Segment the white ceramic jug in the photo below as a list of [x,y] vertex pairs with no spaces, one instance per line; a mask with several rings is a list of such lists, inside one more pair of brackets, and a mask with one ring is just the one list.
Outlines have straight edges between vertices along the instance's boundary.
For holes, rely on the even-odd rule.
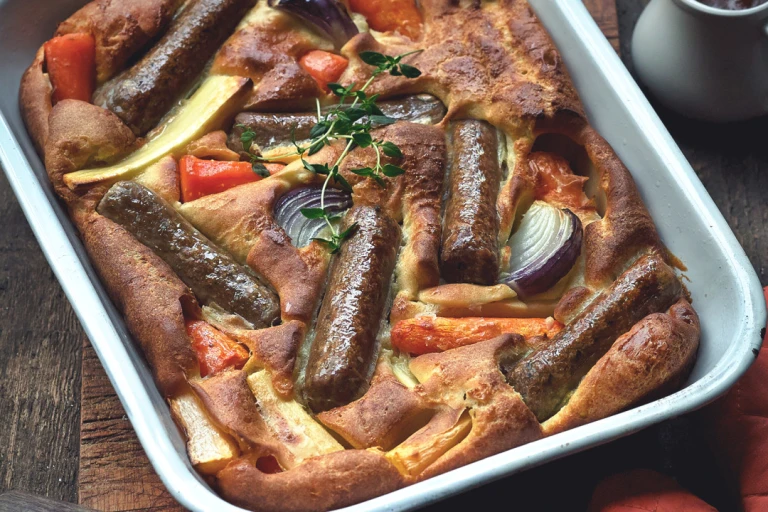
[[658,100],[670,108],[687,116],[708,121],[737,121],[768,113],[768,3],[746,10],[726,10],[713,8],[693,0],[651,0],[638,21],[632,40],[632,54],[637,73]]

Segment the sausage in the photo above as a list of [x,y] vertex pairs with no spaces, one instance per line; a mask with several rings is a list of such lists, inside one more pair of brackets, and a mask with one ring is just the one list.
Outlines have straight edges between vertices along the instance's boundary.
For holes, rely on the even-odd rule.
[[209,60],[232,32],[247,10],[255,4],[255,0],[190,0],[177,16],[164,36],[134,65],[103,85],[94,95],[94,103],[115,113],[137,135],[142,135],[154,127],[171,108],[177,100],[192,84],[205,67]]
[[331,267],[328,287],[319,311],[306,369],[303,392],[306,402],[313,411],[320,412],[348,403],[358,396],[370,376],[376,354],[376,338],[387,300],[389,285],[394,271],[400,236],[399,225],[378,207],[356,206],[346,215],[343,230],[356,222],[358,226],[353,236],[344,242]]
[[474,120],[453,122],[450,133],[452,147],[450,181],[450,194],[446,204],[441,252],[441,274],[446,281],[452,283],[469,283],[481,285],[491,285],[497,281],[499,264],[497,239],[499,228],[499,221],[496,209],[496,202],[501,180],[501,171],[498,158],[498,142],[495,129],[487,123]]
[[[269,114],[245,112],[236,116],[233,130],[228,141],[228,147],[237,152],[244,152],[240,137],[244,130],[249,129],[256,133],[253,143],[263,149],[290,142],[292,129],[297,141],[309,139],[311,129],[317,122],[316,114],[309,113],[287,113]],[[395,119],[424,124],[435,124],[441,121],[447,111],[441,101],[435,97],[427,94],[422,94],[394,100],[378,102],[379,107],[385,115]],[[333,107],[326,107],[325,111]]]
[[129,181],[121,181],[112,186],[99,203],[97,210],[103,216],[122,226],[166,262],[191,289],[202,303],[215,303],[226,310],[241,316],[258,328],[271,326],[278,318],[279,307],[278,296],[245,267],[239,264],[230,256],[216,247],[165,201],[140,184]]
[[672,269],[657,256],[643,256],[613,283],[611,287],[595,299],[586,310],[554,337],[551,343],[527,356],[514,366],[508,374],[508,381],[520,395],[541,422],[555,414],[585,375],[610,348],[616,339],[649,314],[668,310],[683,294],[682,285]]

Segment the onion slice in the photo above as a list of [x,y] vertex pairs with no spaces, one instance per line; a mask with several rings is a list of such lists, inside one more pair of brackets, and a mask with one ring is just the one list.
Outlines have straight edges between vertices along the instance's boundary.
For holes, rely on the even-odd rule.
[[[274,206],[274,214],[276,222],[281,226],[292,240],[293,245],[300,248],[309,244],[313,238],[319,237],[327,225],[323,218],[309,219],[302,214],[301,210],[305,208],[320,208],[321,204],[322,186],[317,184],[293,189],[278,199]],[[352,206],[351,194],[341,190],[330,188],[326,188],[324,205],[329,214],[341,214]]]
[[578,217],[568,209],[559,209],[543,201],[535,201],[524,216],[517,231],[510,238],[508,244],[511,250],[509,274],[501,280],[516,291],[522,299],[545,291],[552,287],[570,271],[580,254],[583,236],[582,224]]
[[274,8],[284,10],[301,18],[329,37],[338,51],[345,43],[359,32],[344,6],[339,4],[338,0],[269,0],[269,5]]

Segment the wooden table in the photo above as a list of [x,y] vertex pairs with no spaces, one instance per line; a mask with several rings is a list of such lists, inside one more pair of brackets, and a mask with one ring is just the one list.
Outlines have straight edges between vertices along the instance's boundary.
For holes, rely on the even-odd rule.
[[[17,489],[65,501],[82,503],[101,510],[178,510],[147,463],[128,422],[123,414],[68,302],[44,258],[4,177],[0,172],[0,387],[0,492]],[[720,509],[733,509],[731,494],[724,487],[708,452],[692,428],[698,417],[691,415],[672,420],[610,444],[495,483],[453,499],[451,505],[468,507],[505,500],[520,509],[559,510],[583,510],[596,482],[605,475],[633,467],[649,467],[676,477],[680,483]],[[768,203],[762,195],[768,191],[768,148],[763,137],[768,131],[768,119],[724,126],[694,123],[658,107],[661,116],[744,247],[764,285],[768,285]],[[632,28],[646,0],[617,0],[618,28],[609,0],[587,0],[607,35],[618,43],[627,66]]]

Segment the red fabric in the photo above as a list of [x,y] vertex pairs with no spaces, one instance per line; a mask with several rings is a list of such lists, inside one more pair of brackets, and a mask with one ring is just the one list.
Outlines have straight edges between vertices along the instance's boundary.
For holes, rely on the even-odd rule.
[[671,478],[650,470],[638,469],[605,478],[595,489],[589,508],[589,512],[717,512],[715,509],[681,487]]
[[[768,511],[768,338],[767,336],[754,364],[724,397],[714,403],[703,411],[702,417],[709,442],[721,467],[722,474],[727,475],[731,480],[730,484],[738,488],[745,512],[757,512]],[[764,291],[768,301],[768,287]]]
[[[702,414],[703,426],[715,455],[721,466],[721,473],[732,480],[730,484],[739,489],[744,512],[768,512],[768,347],[768,335],[755,362],[745,374],[726,395],[705,409]],[[649,470],[634,470],[606,478],[596,488],[589,508],[590,512],[708,512],[716,510],[681,487],[671,478]],[[763,291],[768,302],[768,286]]]

